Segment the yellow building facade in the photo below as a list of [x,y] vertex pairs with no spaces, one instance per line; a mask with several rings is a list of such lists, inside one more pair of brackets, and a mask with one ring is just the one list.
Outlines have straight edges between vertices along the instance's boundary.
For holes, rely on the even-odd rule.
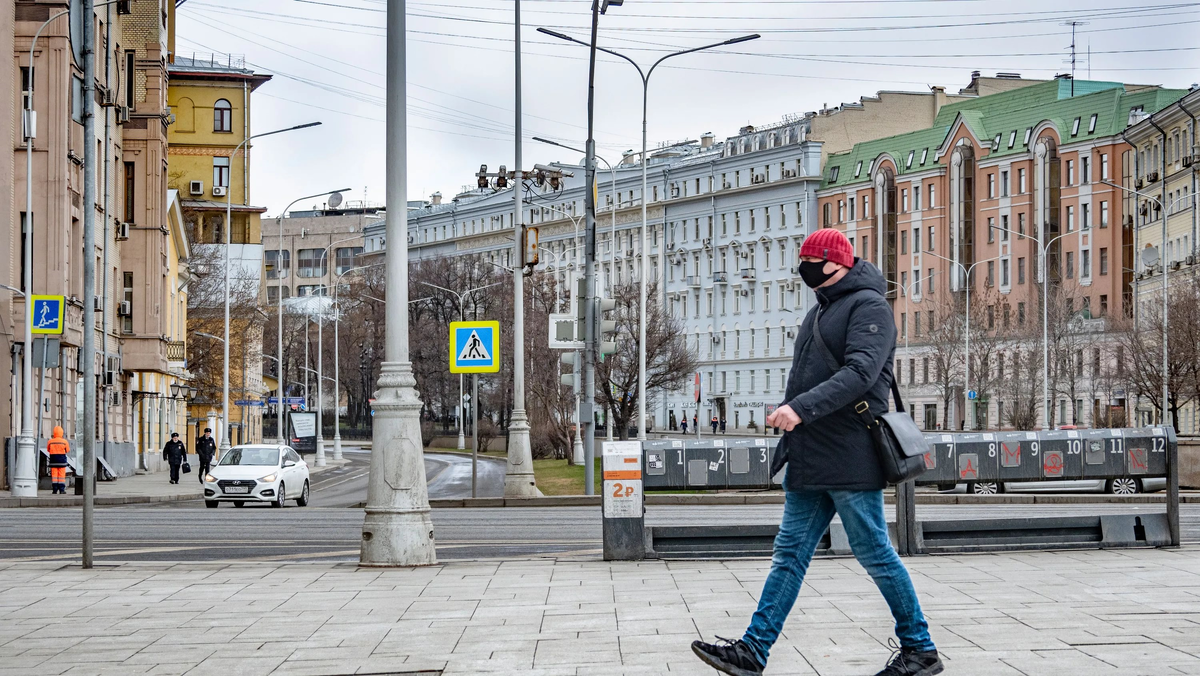
[[[189,430],[194,434],[212,426],[216,437],[229,434],[231,444],[262,441],[262,399],[268,390],[262,375],[263,314],[257,306],[263,258],[261,215],[267,209],[250,204],[250,148],[246,141],[253,132],[250,125],[252,93],[272,77],[247,69],[240,59],[227,55],[176,55],[169,67],[170,82],[168,100],[173,120],[168,129],[168,186],[179,193],[184,226],[193,255],[192,272],[195,276],[188,321],[191,337],[188,358],[198,392],[189,409]],[[225,241],[229,237],[230,294],[228,427],[219,425],[223,381],[224,289]]]

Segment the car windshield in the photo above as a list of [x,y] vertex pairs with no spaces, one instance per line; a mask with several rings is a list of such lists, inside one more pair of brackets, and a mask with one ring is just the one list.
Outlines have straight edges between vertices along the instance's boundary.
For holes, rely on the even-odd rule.
[[219,465],[239,465],[248,466],[253,465],[274,466],[278,464],[280,451],[276,448],[270,447],[238,447],[229,450],[220,460]]

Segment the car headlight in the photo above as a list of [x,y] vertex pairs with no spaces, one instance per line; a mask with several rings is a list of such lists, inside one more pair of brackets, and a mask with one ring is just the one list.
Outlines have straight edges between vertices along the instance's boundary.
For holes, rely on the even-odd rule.
[[260,478],[259,481],[268,483],[276,481],[277,475],[273,473],[266,476]]
[[204,478],[205,482],[210,482],[208,483],[216,482],[217,480],[214,476],[209,473],[207,473]]

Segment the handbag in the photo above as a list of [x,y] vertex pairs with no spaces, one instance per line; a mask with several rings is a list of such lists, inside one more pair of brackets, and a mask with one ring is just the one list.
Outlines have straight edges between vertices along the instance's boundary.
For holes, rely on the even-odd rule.
[[[886,412],[877,418],[873,416],[865,399],[854,404],[854,409],[870,431],[887,484],[899,484],[916,478],[926,470],[925,455],[932,450],[914,421],[907,413],[895,380],[892,376],[890,387],[896,406],[896,412]],[[835,372],[842,368],[842,362],[835,357],[824,341],[820,331],[818,312],[814,318],[813,337],[828,366]]]
[[190,463],[185,460],[182,464],[181,471],[186,474],[191,472],[191,468]]

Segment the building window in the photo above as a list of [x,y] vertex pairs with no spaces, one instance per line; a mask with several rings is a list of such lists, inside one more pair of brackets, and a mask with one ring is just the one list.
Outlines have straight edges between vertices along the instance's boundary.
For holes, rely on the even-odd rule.
[[1101,247],[1099,255],[1099,268],[1100,266],[1099,274],[1105,277],[1108,273],[1108,267],[1109,263],[1108,256],[1108,249],[1105,247]]
[[1027,190],[1027,176],[1025,168],[1019,168],[1017,173],[1018,185],[1018,194],[1024,194]]
[[914,253],[918,253],[921,249],[920,244],[920,235],[921,231],[919,227],[913,229],[912,241]]
[[1069,279],[1074,277],[1074,252],[1066,252],[1066,277]]
[[1071,135],[1075,137],[1078,133],[1081,121],[1081,117],[1076,117],[1073,122]]
[[863,161],[859,160],[856,165],[854,176],[856,178],[858,178],[861,172]]
[[924,148],[921,155],[920,164],[922,167],[926,164],[929,148]]
[[1109,172],[1108,155],[1103,153],[1100,156],[1100,176],[1101,180],[1109,180]]
[[996,196],[996,174],[993,172],[988,174],[988,198],[993,200]]
[[1099,316],[1103,317],[1107,315],[1108,311],[1108,296],[1105,294],[1101,294],[1099,301]]
[[927,239],[927,247],[929,252],[933,252],[935,248],[934,246],[935,242],[935,226],[928,226]]
[[928,187],[928,208],[932,209],[936,208],[935,193],[935,187],[932,183]]
[[1099,228],[1108,228],[1109,213],[1108,201],[1100,201],[1100,215]]
[[1021,256],[1018,260],[1017,272],[1018,282],[1019,285],[1025,283],[1025,269],[1026,271],[1025,258]]
[[[298,264],[298,277],[303,278],[325,277],[328,271],[326,249],[302,249],[297,252]],[[298,295],[306,295],[303,292]]]
[[1001,241],[1008,241],[1010,238],[1009,215],[1001,215],[1000,237]]
[[990,287],[994,286],[995,282],[995,261],[988,261],[987,268],[987,272],[986,285]]
[[1081,278],[1091,278],[1091,252],[1089,249],[1085,249],[1079,253],[1081,254],[1080,262],[1081,266],[1080,273]]
[[1066,232],[1073,232],[1075,228],[1074,215],[1074,207],[1070,205],[1065,207]]
[[922,207],[921,208],[922,194],[920,184],[916,184],[913,189],[913,211],[920,211]]
[[1067,160],[1065,163],[1065,168],[1064,185],[1069,186],[1074,185],[1074,160]]
[[1090,158],[1085,156],[1080,159],[1080,184],[1091,183],[1090,166]]
[[1098,114],[1094,113],[1090,116],[1089,122],[1088,133],[1090,134],[1094,133],[1097,125],[1098,118]]
[[213,131],[228,133],[232,132],[232,108],[230,102],[224,99],[220,99],[214,105],[214,116]]
[[[134,273],[130,271],[122,272],[123,288],[122,300],[129,304],[130,309],[133,307],[134,285]],[[133,312],[131,311],[122,318],[122,331],[125,333],[133,333]]]
[[213,157],[213,186],[228,188],[230,181],[230,157]]
[[298,287],[297,288],[297,297],[323,296],[327,295],[325,285],[303,285]]
[[282,289],[282,298],[287,300],[290,296],[290,288],[287,286],[268,286],[267,291],[268,303],[277,303],[279,300],[280,289]]
[[289,277],[291,252],[287,250],[268,250],[264,252],[268,279],[285,279]]
[[1000,193],[1002,197],[1008,197],[1010,192],[1009,183],[1009,172],[1006,170],[1000,173]]
[[363,247],[340,247],[336,249],[336,274],[340,275],[344,274],[359,263],[359,258],[363,252]]
[[1025,302],[1018,302],[1018,325],[1023,326],[1025,322]]
[[995,218],[990,216],[987,220],[987,225],[988,229],[987,240],[989,244],[995,242]]
[[823,217],[822,222],[824,227],[830,227],[832,224],[832,205],[828,202],[823,205]]
[[1018,233],[1021,239],[1023,239],[1026,232],[1026,214],[1023,212],[1018,213]]
[[124,222],[129,223],[135,223],[135,164],[132,162],[124,162]]
[[908,189],[901,189],[901,194],[900,209],[901,213],[906,213],[908,210],[909,193]]

